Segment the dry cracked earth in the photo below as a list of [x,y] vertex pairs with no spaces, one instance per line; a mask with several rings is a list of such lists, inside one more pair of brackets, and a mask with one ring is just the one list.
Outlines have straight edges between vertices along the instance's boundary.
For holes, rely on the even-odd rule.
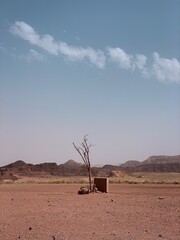
[[93,193],[86,195],[78,195],[77,192],[81,185],[59,184],[1,184],[0,187],[0,239],[5,240],[77,240],[81,239],[106,240],[153,240],[157,239],[168,240],[176,240],[180,239],[180,189],[179,185],[126,185],[118,184],[109,186],[109,193]]

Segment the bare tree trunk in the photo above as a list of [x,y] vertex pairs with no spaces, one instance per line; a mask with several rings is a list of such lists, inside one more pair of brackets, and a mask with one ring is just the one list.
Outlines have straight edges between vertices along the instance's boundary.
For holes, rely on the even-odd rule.
[[91,168],[90,165],[88,170],[89,180],[90,192],[92,192],[92,187],[91,174]]

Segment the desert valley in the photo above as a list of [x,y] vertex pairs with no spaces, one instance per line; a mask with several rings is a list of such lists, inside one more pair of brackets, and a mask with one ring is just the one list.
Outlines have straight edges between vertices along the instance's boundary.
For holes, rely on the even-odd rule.
[[110,183],[108,193],[93,193],[82,195],[77,194],[79,188],[88,184],[87,172],[83,164],[70,160],[64,164],[58,165],[56,163],[28,164],[21,160],[0,168],[0,239],[7,240],[16,240],[20,239],[27,240],[66,240],[93,239],[112,240],[116,239],[121,240],[154,240],[158,239],[171,240],[178,240],[179,236],[180,216],[179,206],[180,202],[180,156],[169,157],[165,156],[153,156],[141,163],[137,161],[129,161],[119,166],[106,165],[100,168],[92,167],[93,176],[100,177],[108,177]]

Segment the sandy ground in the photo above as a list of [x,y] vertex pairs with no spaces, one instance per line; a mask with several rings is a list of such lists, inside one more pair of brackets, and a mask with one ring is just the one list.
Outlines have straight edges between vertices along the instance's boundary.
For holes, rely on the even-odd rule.
[[61,184],[57,185],[53,184],[2,184],[0,187],[0,239],[5,240],[16,240],[20,239],[27,240],[77,240],[81,239],[106,240],[116,239],[121,240],[141,240],[145,239],[150,240],[159,239],[176,240],[180,239],[180,185],[126,185],[118,184],[109,186],[110,193],[94,193],[87,195],[77,195],[80,185]]

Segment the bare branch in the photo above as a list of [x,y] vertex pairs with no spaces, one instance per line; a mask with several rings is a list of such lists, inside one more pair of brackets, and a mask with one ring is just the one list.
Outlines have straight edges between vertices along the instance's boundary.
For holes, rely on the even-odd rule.
[[76,151],[78,152],[82,159],[88,171],[89,178],[90,190],[90,191],[92,190],[91,185],[91,166],[89,154],[89,150],[92,145],[90,143],[88,146],[88,137],[87,139],[88,134],[86,134],[83,139],[82,144],[81,142],[80,147],[77,147],[74,142],[73,145]]

